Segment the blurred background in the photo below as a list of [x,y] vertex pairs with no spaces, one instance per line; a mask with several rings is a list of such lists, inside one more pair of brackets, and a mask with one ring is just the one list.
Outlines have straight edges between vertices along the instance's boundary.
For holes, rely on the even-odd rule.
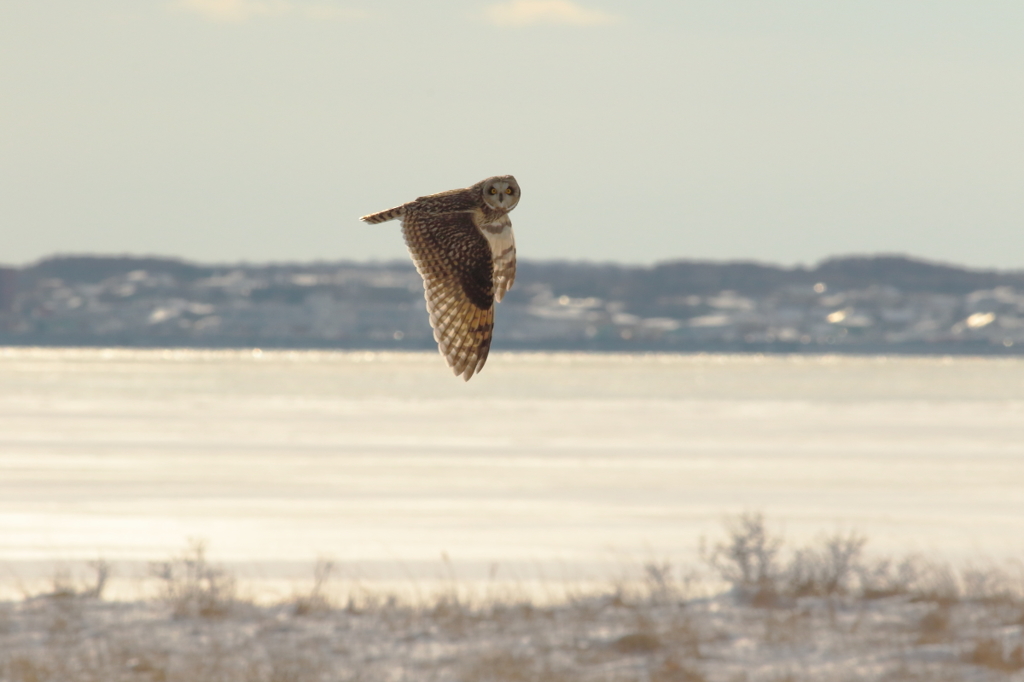
[[671,259],[753,259],[782,265],[813,264],[832,255],[887,252],[977,267],[1024,268],[1024,205],[1019,201],[1024,155],[1024,7],[1014,2],[871,0],[855,3],[641,0],[447,0],[425,3],[408,0],[85,0],[73,3],[46,0],[0,4],[0,221],[4,234],[0,264],[23,265],[56,253],[148,254],[211,262],[405,258],[396,225],[364,226],[356,217],[426,194],[471,184],[489,175],[513,173],[525,190],[515,218],[521,257],[649,263]]
[[[1024,667],[1022,554],[1024,465],[1024,3],[1007,0],[433,0],[0,0],[0,681],[421,679],[700,682],[704,680],[1019,680]],[[524,192],[513,217],[519,256],[516,286],[498,308],[493,351],[482,374],[463,384],[437,355],[417,276],[395,223],[366,226],[357,217],[498,174],[515,174]]]

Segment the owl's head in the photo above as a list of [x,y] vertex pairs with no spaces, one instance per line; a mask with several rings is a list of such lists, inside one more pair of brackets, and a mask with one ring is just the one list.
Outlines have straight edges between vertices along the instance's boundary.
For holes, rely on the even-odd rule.
[[493,209],[506,212],[512,210],[518,203],[520,196],[520,188],[514,177],[510,175],[491,177],[481,183],[484,204]]

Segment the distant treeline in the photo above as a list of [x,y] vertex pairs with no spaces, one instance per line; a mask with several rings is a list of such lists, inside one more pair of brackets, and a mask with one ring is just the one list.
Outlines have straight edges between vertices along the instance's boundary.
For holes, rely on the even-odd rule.
[[[532,349],[796,352],[1024,353],[1024,272],[971,269],[888,255],[833,258],[811,267],[783,267],[750,262],[671,261],[650,266],[526,260],[519,262],[516,284],[500,308],[502,330],[495,347]],[[160,345],[431,348],[434,343],[424,310],[422,283],[408,259],[374,264],[345,261],[266,264],[199,264],[170,258],[113,256],[55,256],[22,268],[0,268],[0,344],[87,345]]]
[[[811,267],[784,267],[753,262],[720,262],[679,260],[644,266],[561,261],[519,260],[517,281],[521,289],[532,282],[541,282],[566,295],[618,300],[635,305],[667,295],[709,295],[728,289],[745,296],[758,296],[786,287],[823,283],[831,290],[863,289],[871,286],[892,287],[904,293],[936,293],[959,295],[1005,285],[1024,290],[1024,272],[958,267],[896,255],[834,257]],[[180,282],[189,282],[235,269],[261,274],[294,270],[330,272],[339,268],[352,269],[412,271],[410,262],[362,263],[349,261],[269,264],[199,264],[171,258],[118,256],[54,256],[21,268],[0,268],[0,287],[9,298],[11,287],[33,288],[40,279],[57,278],[68,284],[96,283],[137,270],[170,275]]]

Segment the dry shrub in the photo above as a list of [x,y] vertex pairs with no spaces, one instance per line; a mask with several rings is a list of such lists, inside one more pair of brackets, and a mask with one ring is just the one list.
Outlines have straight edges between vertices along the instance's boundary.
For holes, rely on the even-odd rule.
[[920,560],[913,557],[909,557],[897,562],[887,558],[877,560],[868,565],[863,565],[858,568],[862,598],[870,600],[910,595],[918,581]]
[[237,606],[235,578],[222,568],[209,564],[206,559],[206,547],[203,541],[193,540],[182,555],[169,561],[150,564],[150,574],[161,581],[161,598],[172,607],[175,617],[224,618]]
[[760,607],[774,607],[794,598],[805,596],[828,596],[851,593],[862,570],[861,555],[867,539],[855,532],[825,536],[816,544],[797,550],[790,561],[784,564],[779,558],[784,539],[768,531],[762,514],[749,512],[726,522],[728,537],[726,541],[717,544],[705,558],[724,580],[728,582],[743,602]]
[[132,672],[132,681],[147,682],[166,682],[168,678],[168,657],[166,653],[146,651],[144,652],[135,652],[136,655],[132,655],[123,659],[123,668]]
[[862,551],[867,539],[854,531],[847,535],[837,534],[823,538],[818,546],[812,546],[798,550],[785,571],[786,593],[794,597],[809,596],[830,596],[849,593],[860,565]]
[[450,636],[457,637],[464,637],[472,627],[482,619],[480,614],[475,611],[470,605],[461,600],[457,593],[453,591],[439,595],[437,599],[427,614],[440,631]]
[[[965,678],[959,668],[942,664],[927,664],[923,663],[913,664],[902,659],[894,667],[887,670],[878,678],[876,682],[964,682]],[[851,676],[851,680],[864,679]]]
[[660,666],[651,671],[650,676],[650,682],[706,682],[706,678],[697,670],[671,656],[663,661]]
[[549,620],[554,616],[551,608],[538,607],[529,602],[506,603],[498,602],[490,607],[490,617],[494,620],[500,622],[520,621],[528,623],[537,620]]
[[755,606],[774,606],[778,597],[778,581],[780,574],[777,559],[783,540],[767,531],[763,514],[755,512],[748,512],[726,522],[728,537],[727,541],[717,544],[705,558],[724,580],[731,584],[739,597]]
[[52,578],[52,590],[38,596],[54,599],[101,599],[110,575],[110,564],[104,560],[97,560],[88,563],[88,567],[93,571],[94,575],[91,582],[78,580],[66,569],[56,571]]
[[7,682],[95,682],[111,680],[130,680],[134,682],[167,682],[166,670],[138,665],[138,659],[123,655],[116,645],[108,640],[90,643],[91,636],[77,640],[59,638],[47,640],[37,647],[28,647],[6,659],[4,651],[0,650],[0,680]]
[[38,647],[30,647],[9,654],[0,645],[0,679],[4,682],[321,682],[331,678],[331,653],[324,648],[322,639],[312,637],[296,638],[286,635],[267,638],[240,632],[245,620],[214,623],[193,623],[169,639],[158,639],[159,634],[167,634],[166,630],[135,632],[111,632],[93,631],[89,636],[72,643],[51,640]]
[[963,595],[965,599],[989,605],[1004,606],[1021,606],[1024,601],[1024,575],[1012,575],[1006,569],[993,565],[986,567],[969,567],[962,572],[961,578],[963,585]]
[[653,603],[668,603],[674,600],[679,594],[679,590],[673,578],[673,568],[670,562],[665,561],[660,563],[650,562],[644,565],[644,581],[648,599]]
[[617,639],[610,644],[611,648],[617,652],[622,654],[631,655],[648,654],[657,651],[661,646],[661,642],[657,636],[652,632],[648,631],[639,631],[627,634]]
[[334,568],[334,563],[321,557],[314,566],[314,582],[309,594],[297,597],[294,603],[294,615],[299,616],[321,616],[329,614],[333,609],[331,601],[324,593],[325,586]]
[[45,682],[52,679],[53,670],[51,666],[26,656],[16,656],[7,661],[0,660],[0,678],[12,682]]
[[701,648],[702,643],[721,640],[721,634],[711,630],[701,630],[699,622],[684,615],[674,616],[668,626],[660,634],[664,648],[675,653],[684,655],[691,659],[698,659],[702,657]]
[[939,604],[923,615],[918,622],[919,643],[935,643],[945,641],[952,635],[951,622],[951,613],[949,605]]
[[[769,531],[761,513],[746,513],[726,522],[727,539],[716,544],[710,552],[702,550],[704,558],[723,580],[729,583],[742,603],[759,607],[789,606],[795,598],[852,595],[869,600],[900,596],[908,597],[913,601],[950,606],[965,599],[974,602],[1022,609],[1020,615],[1024,618],[1024,580],[998,568],[969,569],[959,572],[948,564],[912,556],[900,560],[882,559],[867,563],[862,555],[867,539],[857,532],[838,533],[822,537],[813,544],[797,549],[788,562],[780,559],[784,539]],[[654,594],[661,573],[648,567],[648,580]]]
[[253,665],[247,673],[245,682],[317,682],[326,679],[331,669],[330,663],[322,653],[311,647],[295,647],[283,644],[269,647],[266,658],[260,665]]
[[928,561],[920,557],[911,556],[904,559],[897,563],[889,559],[879,560],[869,566],[858,567],[861,585],[861,596],[866,599],[875,599],[896,596],[905,596],[916,602],[932,602],[939,605],[949,606],[958,603],[964,595],[960,578],[957,573],[950,565],[936,561]]
[[960,602],[962,593],[958,577],[954,569],[946,564],[935,562],[923,562],[916,582],[911,593],[913,600],[923,602],[932,602],[938,605],[948,607]]
[[177,654],[169,660],[166,674],[167,682],[240,682],[245,679],[245,674],[251,664],[249,658],[254,652],[253,648],[247,644],[233,643],[223,632],[215,628],[206,627],[204,635],[199,641],[200,645],[185,655]]
[[766,611],[763,623],[763,640],[768,646],[787,645],[794,644],[808,641],[813,638],[812,631],[814,621],[811,611],[802,609],[785,609]]
[[[27,612],[37,618],[52,641],[59,642],[61,647],[67,647],[78,641],[87,624],[84,616],[88,601],[101,598],[109,573],[109,565],[101,560],[90,564],[95,574],[92,582],[75,577],[69,570],[59,570],[53,575],[50,590],[26,599]],[[6,628],[4,622],[0,622],[0,635]],[[0,611],[0,616],[6,615]]]
[[457,679],[461,682],[576,682],[583,679],[570,670],[557,670],[541,664],[533,656],[509,651],[499,651],[488,653],[466,663]]
[[965,657],[966,662],[991,669],[1009,673],[1024,670],[1024,645],[1020,644],[1011,649],[995,638],[983,638],[978,640]]

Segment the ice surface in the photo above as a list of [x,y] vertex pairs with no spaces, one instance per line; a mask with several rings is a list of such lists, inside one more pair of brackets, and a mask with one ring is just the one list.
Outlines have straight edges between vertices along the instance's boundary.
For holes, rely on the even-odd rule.
[[653,557],[692,563],[700,536],[717,533],[724,515],[760,509],[796,541],[824,530],[857,528],[870,538],[869,551],[902,555],[916,551],[950,558],[1020,556],[1024,546],[1024,361],[1018,359],[496,354],[473,382],[454,381],[436,354],[239,351],[0,349],[0,559],[8,578],[27,579],[52,572],[52,563],[104,558],[138,567],[180,551],[191,537],[207,540],[213,560],[235,563],[262,580],[287,579],[325,555],[361,579],[435,576],[444,551],[467,579],[486,577],[496,564],[502,577],[586,580]]

